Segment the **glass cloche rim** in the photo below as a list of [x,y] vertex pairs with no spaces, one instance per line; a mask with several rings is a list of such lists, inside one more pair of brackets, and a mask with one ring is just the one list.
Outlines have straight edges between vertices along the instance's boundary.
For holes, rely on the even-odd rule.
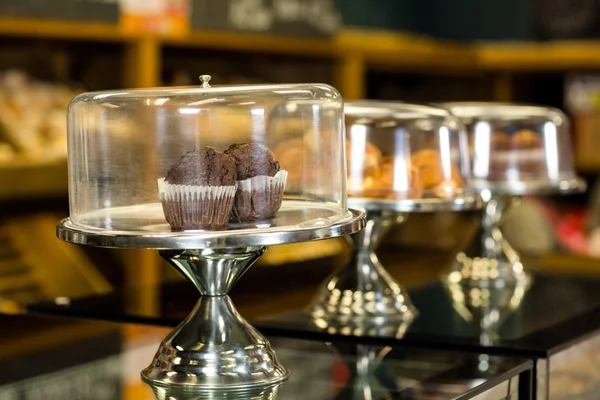
[[109,98],[114,99],[137,99],[141,97],[171,97],[195,95],[209,96],[212,95],[225,95],[233,97],[237,94],[246,94],[254,92],[258,93],[263,92],[270,92],[283,96],[304,91],[308,94],[317,89],[332,93],[331,99],[341,99],[341,95],[335,87],[325,83],[297,83],[275,84],[262,83],[262,84],[211,85],[205,88],[201,85],[193,86],[166,86],[146,88],[136,88],[95,91],[84,92],[79,94],[72,99],[71,103],[75,103],[85,101],[97,101]]
[[419,117],[419,118],[428,117],[455,118],[457,117],[446,108],[437,106],[433,104],[407,103],[407,102],[392,100],[370,100],[364,99],[360,100],[351,100],[345,101],[344,108],[345,117],[362,118],[370,118],[403,119]]
[[541,118],[553,119],[557,117],[562,118],[566,115],[560,109],[536,104],[520,103],[492,102],[445,102],[438,104],[442,107],[446,108],[455,115],[461,118],[500,118],[504,119],[519,118]]

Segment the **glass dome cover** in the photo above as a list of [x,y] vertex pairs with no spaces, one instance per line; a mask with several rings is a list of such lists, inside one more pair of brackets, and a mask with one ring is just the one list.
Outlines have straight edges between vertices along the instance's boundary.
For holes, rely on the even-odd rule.
[[447,206],[464,204],[476,200],[469,189],[470,171],[466,136],[461,121],[445,109],[431,106],[394,102],[361,100],[346,102],[345,106],[348,194],[350,203],[378,203],[379,207],[388,204],[403,211],[412,211],[428,205]]
[[471,158],[473,186],[482,189],[488,189],[494,192],[501,192],[517,194],[526,193],[582,190],[586,185],[577,177],[574,167],[569,118],[558,109],[529,105],[494,103],[469,103],[455,102],[442,105],[463,120],[467,128]]
[[[70,231],[68,241],[85,242],[78,233],[86,232],[85,244],[104,246],[160,248],[190,248],[238,245],[265,245],[321,238],[343,234],[343,226],[357,217],[347,209],[345,171],[342,98],[334,88],[323,84],[210,86],[206,77],[202,86],[163,88],[84,93],[73,100],[68,109],[69,179],[70,218],[63,223]],[[294,123],[311,128],[311,142],[301,139],[287,148],[280,131],[269,128],[270,115],[291,105],[296,109]],[[304,162],[293,171],[286,171],[286,152],[300,155]],[[317,167],[319,176],[327,177],[327,184],[312,178]]]

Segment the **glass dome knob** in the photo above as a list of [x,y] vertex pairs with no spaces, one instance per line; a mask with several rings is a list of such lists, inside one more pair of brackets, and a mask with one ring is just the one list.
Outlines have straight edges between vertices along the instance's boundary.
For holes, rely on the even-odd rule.
[[199,78],[202,83],[202,88],[209,88],[211,87],[209,83],[211,79],[211,76],[209,75],[200,75]]

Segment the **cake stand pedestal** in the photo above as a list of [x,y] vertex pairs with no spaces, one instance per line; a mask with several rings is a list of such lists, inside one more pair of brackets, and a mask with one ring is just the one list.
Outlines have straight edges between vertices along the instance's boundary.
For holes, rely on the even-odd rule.
[[382,371],[382,363],[386,355],[391,351],[391,347],[385,347],[359,344],[353,345],[355,354],[355,361],[347,360],[346,365],[351,376],[348,380],[351,384],[347,386],[337,395],[336,399],[360,400],[386,398],[391,398],[394,387],[388,387],[390,382],[394,382],[395,377],[389,375],[387,381],[388,385],[380,381],[376,373],[385,374],[386,370]]
[[476,185],[481,189],[481,196],[485,203],[483,210],[480,227],[469,246],[463,251],[458,253],[448,272],[443,277],[451,283],[480,288],[527,287],[531,284],[531,277],[525,270],[518,253],[504,237],[500,228],[503,217],[508,209],[519,200],[521,195],[540,195],[578,193],[585,191],[586,185],[584,181],[578,178],[554,182],[540,181],[525,183],[521,182],[496,184],[488,183],[480,183]]
[[[279,227],[274,222],[272,228],[247,230],[168,232],[110,232],[85,228],[74,224],[67,218],[57,225],[57,237],[69,242],[106,247],[125,248],[148,248],[160,250],[160,255],[194,284],[200,293],[200,298],[190,315],[172,332],[163,340],[150,366],[142,371],[142,379],[157,392],[188,390],[236,390],[247,391],[254,388],[274,385],[287,378],[288,372],[278,361],[267,339],[241,317],[227,294],[242,275],[264,252],[267,245],[322,239],[355,233],[364,227],[364,213],[350,210],[347,215],[329,224],[319,223],[287,225]],[[302,209],[288,209],[278,221],[283,222],[296,220],[298,215],[304,215]]]
[[480,199],[477,195],[460,197],[452,200],[432,199],[398,200],[358,199],[353,198],[348,200],[352,207],[366,210],[366,225],[364,229],[350,238],[353,250],[348,262],[324,281],[306,310],[318,325],[344,324],[355,326],[362,331],[381,325],[398,326],[401,322],[411,321],[417,314],[405,288],[393,279],[378,260],[375,251],[388,230],[395,224],[402,223],[410,212],[431,212],[449,210],[464,210],[480,207]]

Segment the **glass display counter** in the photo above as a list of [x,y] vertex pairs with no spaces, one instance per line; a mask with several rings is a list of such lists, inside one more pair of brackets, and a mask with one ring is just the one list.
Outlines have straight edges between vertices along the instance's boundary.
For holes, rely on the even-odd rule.
[[280,359],[292,372],[288,381],[270,386],[246,391],[211,390],[183,391],[143,383],[139,376],[139,369],[151,360],[160,341],[168,329],[148,326],[26,316],[0,316],[0,326],[11,326],[10,330],[0,328],[0,366],[5,373],[0,378],[0,399],[76,398],[81,400],[222,399],[248,399],[291,400],[311,398],[316,400],[355,399],[381,400],[391,398],[466,399],[527,399],[528,387],[532,363],[522,358],[465,354],[440,351],[409,350],[396,346],[383,346],[377,347],[337,342],[328,343],[287,338],[272,338],[272,344]]
[[[395,330],[377,330],[323,329],[318,326],[308,324],[302,314],[287,312],[269,316],[263,310],[293,309],[313,292],[315,286],[309,282],[297,281],[298,293],[293,294],[284,282],[280,291],[269,291],[269,308],[257,300],[256,290],[266,291],[260,284],[264,276],[256,270],[247,277],[249,284],[233,295],[237,303],[245,305],[243,311],[261,332],[270,336],[283,336],[316,340],[343,340],[363,344],[401,346],[494,354],[508,354],[534,360],[535,382],[533,389],[536,399],[562,399],[560,392],[568,394],[569,382],[575,382],[573,389],[584,394],[593,394],[600,383],[600,375],[591,361],[600,349],[600,279],[536,274],[528,291],[473,293],[457,293],[440,280],[408,291],[421,313],[410,326]],[[40,303],[30,307],[31,312],[173,326],[177,324],[195,298],[195,292],[183,282],[116,291],[110,294],[70,300],[68,304]],[[154,310],[136,310],[131,307],[131,298],[146,297],[151,293],[160,307]],[[389,265],[389,272],[393,277],[403,273],[405,265]],[[251,315],[252,308],[257,310]]]

